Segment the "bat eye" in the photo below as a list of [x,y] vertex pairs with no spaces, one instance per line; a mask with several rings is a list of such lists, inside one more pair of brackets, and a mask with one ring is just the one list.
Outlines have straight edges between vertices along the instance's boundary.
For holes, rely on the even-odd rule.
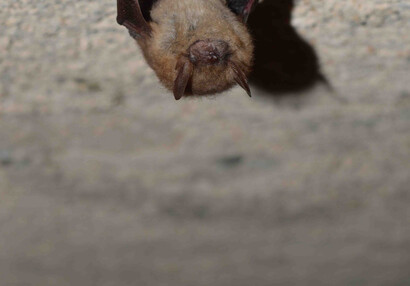
[[221,63],[225,61],[228,57],[229,53],[229,45],[225,41],[217,40],[211,40],[200,40],[193,43],[188,49],[189,59],[194,65],[211,65]]

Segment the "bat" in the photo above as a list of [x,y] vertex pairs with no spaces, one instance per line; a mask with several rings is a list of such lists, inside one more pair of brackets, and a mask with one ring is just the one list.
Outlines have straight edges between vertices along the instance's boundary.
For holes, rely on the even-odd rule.
[[180,99],[184,96],[216,94],[238,84],[251,96],[247,78],[251,70],[253,62],[253,47],[252,39],[246,26],[248,15],[259,0],[117,0],[117,22],[127,28],[130,34],[137,42],[147,63],[154,71],[162,84],[168,89],[172,91],[176,100]]

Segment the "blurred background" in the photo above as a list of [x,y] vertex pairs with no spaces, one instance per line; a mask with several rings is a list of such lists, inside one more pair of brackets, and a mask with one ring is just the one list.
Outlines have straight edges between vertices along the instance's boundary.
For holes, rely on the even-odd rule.
[[320,0],[312,1],[266,0],[249,19],[257,48],[255,72],[252,79],[253,98],[249,98],[239,87],[220,95],[175,101],[172,94],[165,90],[143,60],[137,47],[124,28],[116,25],[116,1],[13,0],[0,2],[0,285],[116,286],[129,285],[267,285],[410,285],[410,4],[405,0]]

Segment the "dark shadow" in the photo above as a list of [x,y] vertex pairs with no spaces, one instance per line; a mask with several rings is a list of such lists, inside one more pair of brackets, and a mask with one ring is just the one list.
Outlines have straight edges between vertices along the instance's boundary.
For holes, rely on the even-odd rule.
[[255,48],[255,60],[254,69],[251,75],[250,80],[255,86],[272,94],[272,96],[284,96],[286,93],[303,91],[311,87],[319,81],[327,82],[325,78],[321,75],[317,56],[314,50],[305,40],[300,37],[296,31],[291,25],[291,15],[293,7],[293,0],[266,0],[255,7],[257,8],[251,13],[248,21],[248,25],[254,38]]

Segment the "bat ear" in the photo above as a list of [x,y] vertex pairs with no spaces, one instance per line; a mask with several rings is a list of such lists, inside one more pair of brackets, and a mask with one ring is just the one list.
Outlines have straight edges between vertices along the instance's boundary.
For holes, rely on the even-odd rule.
[[177,76],[174,82],[174,86],[173,91],[175,99],[178,100],[183,96],[186,90],[188,83],[192,76],[193,70],[193,66],[191,62],[185,57],[181,57],[178,61],[178,62],[175,69],[177,70]]
[[230,61],[229,64],[230,67],[234,73],[234,78],[237,83],[246,91],[249,96],[250,98],[251,96],[251,90],[250,90],[247,78],[244,72],[238,65],[233,62]]
[[129,31],[130,35],[135,39],[141,37],[151,36],[152,29],[145,19],[142,13],[138,0],[117,0],[117,20],[118,24],[125,26]]

